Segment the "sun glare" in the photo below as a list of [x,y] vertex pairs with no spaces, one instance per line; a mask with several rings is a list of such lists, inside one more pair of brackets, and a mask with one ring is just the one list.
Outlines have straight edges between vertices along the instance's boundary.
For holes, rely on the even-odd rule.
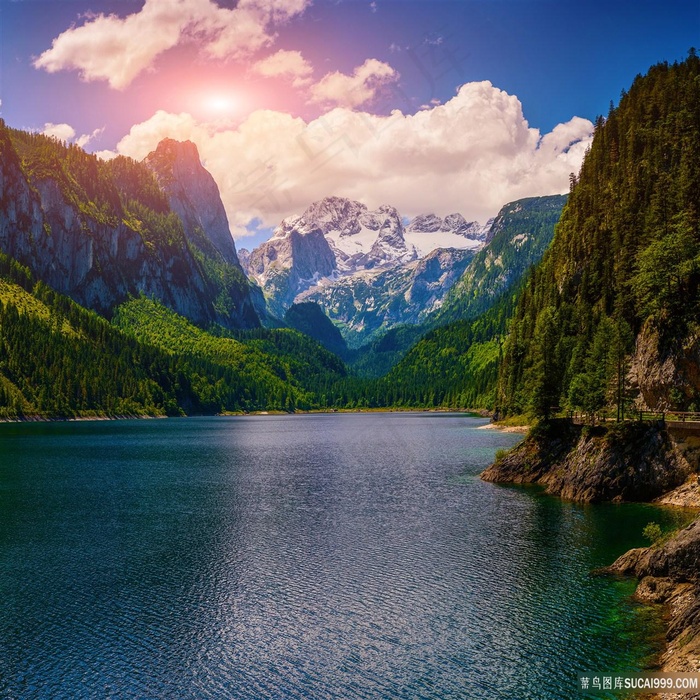
[[237,102],[231,95],[218,94],[216,95],[210,95],[204,99],[204,107],[209,112],[220,114],[227,114],[236,110]]

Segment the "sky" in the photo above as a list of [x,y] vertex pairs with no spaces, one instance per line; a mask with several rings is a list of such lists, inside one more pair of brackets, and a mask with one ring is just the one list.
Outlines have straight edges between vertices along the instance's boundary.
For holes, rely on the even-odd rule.
[[9,126],[51,134],[107,159],[120,153],[141,160],[165,137],[196,142],[203,162],[218,183],[238,248],[259,244],[284,217],[302,213],[311,202],[330,195],[350,197],[373,207],[392,204],[407,218],[423,213],[460,214],[482,223],[507,202],[523,197],[566,192],[571,172],[577,172],[590,140],[595,117],[606,114],[635,77],[657,62],[683,60],[691,46],[700,47],[700,0],[580,0],[95,0],[0,0],[0,114]]

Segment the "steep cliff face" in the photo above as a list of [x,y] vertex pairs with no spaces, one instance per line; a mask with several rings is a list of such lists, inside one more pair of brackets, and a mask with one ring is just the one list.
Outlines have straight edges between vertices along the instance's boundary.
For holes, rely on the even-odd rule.
[[[107,164],[75,147],[69,147],[42,136],[10,131],[3,126],[0,130],[0,174],[2,189],[0,208],[0,249],[31,269],[37,278],[83,305],[106,315],[128,297],[143,294],[156,298],[180,314],[200,324],[218,322],[231,327],[247,327],[260,325],[251,301],[247,281],[237,265],[215,261],[203,253],[196,255],[186,240],[182,220],[170,212],[153,178],[142,165],[123,158]],[[227,280],[222,273],[224,265],[231,268]]]
[[166,138],[161,141],[155,151],[149,153],[144,162],[155,175],[158,182],[168,196],[171,209],[179,216],[182,221],[188,241],[201,249],[206,254],[211,255],[215,251],[229,264],[239,266],[239,262],[225,211],[217,185],[210,173],[202,166],[196,145],[189,141],[181,142]]
[[336,269],[335,258],[321,229],[316,227],[307,227],[294,220],[285,220],[270,240],[255,249],[248,258],[248,271],[255,280],[260,283],[266,294],[271,312],[281,318],[284,314],[285,310],[290,307],[298,294],[317,282],[320,278],[332,275]]
[[31,255],[34,244],[46,234],[39,195],[35,189],[31,188],[22,173],[20,162],[5,129],[0,129],[0,247],[14,257],[25,259]]
[[565,419],[538,426],[515,448],[484,471],[481,477],[487,481],[506,483],[536,483],[546,487],[547,492],[569,500],[584,502],[618,501],[649,501],[682,484],[691,472],[691,468],[684,456],[677,450],[663,426],[649,423],[626,423],[610,427],[588,428],[572,425]]
[[670,342],[665,342],[658,324],[649,319],[644,325],[636,339],[629,372],[630,385],[638,390],[640,397],[639,404],[658,411],[665,411],[678,406],[695,410],[699,407],[697,399],[700,394],[700,332],[694,323],[683,336],[675,338]]

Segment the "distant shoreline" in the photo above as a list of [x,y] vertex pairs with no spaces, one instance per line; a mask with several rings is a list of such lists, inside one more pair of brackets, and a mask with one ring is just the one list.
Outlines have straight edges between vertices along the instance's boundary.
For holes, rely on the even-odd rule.
[[[41,423],[139,420],[204,417],[239,417],[300,415],[319,414],[376,413],[458,413],[475,418],[489,418],[490,414],[474,409],[446,408],[351,408],[299,410],[291,412],[278,410],[241,412],[226,412],[211,414],[191,414],[180,416],[169,416],[152,414],[142,415],[119,415],[111,416],[105,415],[66,417],[28,416],[17,418],[0,418],[0,424],[7,423]],[[492,424],[479,427],[499,429],[509,432],[526,432],[527,426],[523,431],[508,426],[504,427]]]

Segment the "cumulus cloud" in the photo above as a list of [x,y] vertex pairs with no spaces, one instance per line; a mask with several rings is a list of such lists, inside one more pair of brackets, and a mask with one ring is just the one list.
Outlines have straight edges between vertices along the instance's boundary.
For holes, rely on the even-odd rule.
[[505,203],[522,197],[567,192],[570,172],[578,172],[594,126],[587,120],[575,117],[544,135],[527,124],[519,100],[486,82],[464,84],[451,100],[411,115],[396,110],[386,117],[338,107],[309,122],[277,111],[256,111],[234,129],[217,130],[216,125],[199,122],[189,114],[156,113],[151,119],[133,127],[118,145],[117,152],[142,160],[164,136],[196,142],[205,165],[217,181],[236,237],[245,236],[247,224],[257,218],[266,226],[276,226],[283,217],[302,212],[312,201],[331,195],[346,196],[363,202],[373,208],[385,203],[395,206],[406,216],[432,212],[443,216],[458,211],[471,220],[485,221]]
[[357,67],[350,76],[337,71],[329,73],[310,89],[310,101],[329,107],[337,105],[351,108],[363,105],[375,98],[378,92],[382,87],[398,80],[399,74],[388,64],[375,59],[367,59],[362,65]]
[[311,0],[241,0],[234,9],[223,8],[212,0],[146,0],[142,10],[122,18],[113,14],[99,14],[88,19],[83,25],[71,27],[54,39],[52,46],[34,61],[34,66],[52,73],[63,70],[77,70],[85,81],[106,80],[113,89],[124,89],[142,72],[151,67],[161,53],[185,41],[196,41],[200,49],[206,56],[219,59],[240,58],[271,44],[274,40],[273,25],[287,20],[303,11]]
[[88,145],[89,142],[101,135],[104,131],[104,127],[96,129],[91,134],[84,134],[76,138],[76,131],[72,126],[66,123],[55,124],[48,121],[40,132],[44,135],[54,137],[66,142],[73,142],[82,148]]
[[56,124],[49,122],[44,125],[41,133],[48,136],[57,138],[62,141],[70,141],[75,137],[76,133],[73,127],[65,123]]
[[299,51],[281,50],[259,61],[252,66],[251,71],[261,76],[270,78],[281,77],[290,80],[294,87],[303,87],[311,82],[311,76],[313,72],[313,68],[306,60]]

